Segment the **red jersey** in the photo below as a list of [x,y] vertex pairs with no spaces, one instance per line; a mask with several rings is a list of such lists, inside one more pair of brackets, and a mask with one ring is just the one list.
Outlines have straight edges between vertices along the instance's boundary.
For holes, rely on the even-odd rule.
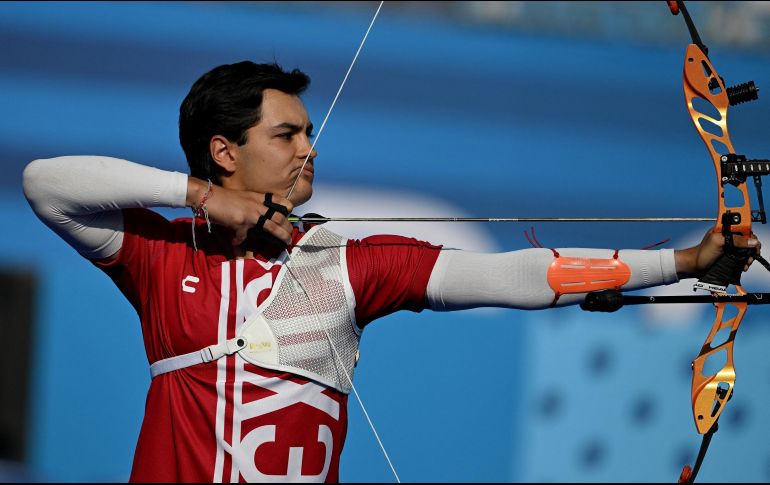
[[[191,366],[161,375],[152,380],[146,402],[145,414],[134,458],[131,481],[176,482],[339,481],[338,468],[347,428],[347,395],[306,378],[252,365],[236,354],[208,363]],[[94,263],[109,275],[140,316],[146,353],[149,363],[198,350],[234,337],[246,318],[269,296],[281,266],[280,251],[264,251],[251,259],[233,260],[224,229],[214,226],[214,234],[208,234],[203,224],[197,225],[196,238],[199,251],[193,251],[190,219],[169,220],[148,209],[124,210],[124,236],[121,250],[115,261]],[[414,239],[397,236],[375,236],[346,243],[347,274],[355,299],[355,321],[360,328],[377,318],[402,309],[420,311],[424,308],[427,283],[440,248]],[[305,234],[295,227],[293,245]]]

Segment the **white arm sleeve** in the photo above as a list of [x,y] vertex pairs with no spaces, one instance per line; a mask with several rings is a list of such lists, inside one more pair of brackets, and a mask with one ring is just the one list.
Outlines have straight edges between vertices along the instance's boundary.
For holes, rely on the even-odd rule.
[[166,171],[115,158],[96,156],[68,156],[55,158],[35,160],[25,168],[23,176],[24,193],[33,210],[43,222],[86,258],[99,259],[111,257],[119,251],[123,240],[123,218],[121,209],[143,207],[185,207],[187,188],[187,174]]
[[[547,271],[554,258],[553,251],[543,248],[535,248],[504,253],[490,254],[475,253],[458,250],[445,250],[441,252],[433,268],[426,292],[429,308],[436,311],[449,311],[488,306],[525,309],[543,309],[552,306],[555,294],[547,282]],[[631,278],[621,289],[627,291],[677,282],[678,278],[675,267],[674,250],[668,249],[659,251],[639,250],[619,250],[619,258],[631,268]],[[567,248],[557,250],[561,256],[609,259],[613,257],[615,250]],[[586,293],[561,295],[556,306],[581,303]]]

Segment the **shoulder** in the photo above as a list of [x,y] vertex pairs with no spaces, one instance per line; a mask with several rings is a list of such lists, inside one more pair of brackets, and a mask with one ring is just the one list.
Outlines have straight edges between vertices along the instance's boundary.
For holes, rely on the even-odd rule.
[[141,237],[153,240],[164,240],[170,242],[180,242],[185,240],[185,236],[191,233],[191,228],[192,222],[191,218],[180,218],[169,220],[161,214],[152,210],[144,208],[123,209],[125,224],[124,231],[131,236]]
[[[151,248],[157,248],[159,243],[170,241],[179,240],[181,235],[180,229],[184,220],[179,219],[172,221],[167,220],[164,216],[154,211],[144,208],[122,209],[123,223],[123,233],[121,247],[115,254],[110,257],[93,261],[96,265],[101,267],[114,265],[127,260],[129,255]],[[187,219],[188,233],[191,220]]]
[[397,235],[381,234],[358,239],[347,240],[345,251],[349,267],[355,272],[368,275],[367,279],[376,275],[380,277],[405,277],[407,273],[432,268],[443,246],[429,243],[415,238]]
[[348,240],[348,246],[352,247],[390,250],[388,251],[418,250],[422,249],[427,250],[440,250],[442,246],[433,244],[429,242],[416,239],[416,238],[398,235],[386,234],[368,236],[361,239],[352,239]]

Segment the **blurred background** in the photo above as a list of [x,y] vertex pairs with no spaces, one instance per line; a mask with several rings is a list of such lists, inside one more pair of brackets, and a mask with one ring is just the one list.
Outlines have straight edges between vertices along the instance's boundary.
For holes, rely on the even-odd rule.
[[[315,197],[304,209],[330,216],[629,217],[712,217],[717,211],[712,163],[685,110],[681,82],[684,51],[689,39],[684,23],[658,1],[652,2],[386,2],[317,147]],[[205,2],[141,3],[1,2],[0,7],[0,233],[0,376],[0,481],[127,481],[150,378],[136,314],[108,279],[37,220],[23,197],[20,174],[31,159],[87,153],[113,156],[170,170],[187,171],[177,134],[178,106],[196,78],[215,66],[247,59],[303,69],[313,80],[303,100],[318,128],[377,6],[377,2]],[[356,383],[403,481],[674,481],[684,463],[692,462],[700,442],[690,411],[690,364],[711,328],[712,308],[628,308],[614,314],[585,314],[575,307],[532,312],[496,309],[449,313],[400,313],[375,322],[364,333]],[[735,343],[736,389],[699,477],[700,481],[770,481],[768,312],[751,307]],[[762,88],[770,85],[770,2],[693,2],[689,6],[716,68],[730,85],[753,79]],[[664,247],[682,248],[699,242],[708,224],[540,224],[533,229],[545,247],[639,248],[670,238]],[[377,233],[405,234],[453,247],[489,252],[528,248],[524,224],[332,224],[329,229],[354,238]],[[394,480],[357,405],[351,399],[349,433],[341,467],[341,481],[390,481]],[[770,103],[764,100],[733,109],[729,125],[735,149],[757,159],[770,156]],[[757,266],[743,279],[746,288],[767,292],[768,274]],[[690,294],[691,280],[646,292],[652,294]],[[188,211],[160,210],[169,218],[189,216]],[[770,241],[763,226],[757,234]]]

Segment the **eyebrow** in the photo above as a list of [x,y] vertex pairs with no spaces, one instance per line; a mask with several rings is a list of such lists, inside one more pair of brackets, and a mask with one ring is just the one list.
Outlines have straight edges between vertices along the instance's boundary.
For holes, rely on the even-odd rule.
[[[274,126],[273,127],[274,130],[278,130],[287,129],[294,133],[300,133],[304,129],[299,125],[287,122],[285,122]],[[312,133],[314,126],[312,123],[308,123],[307,132]]]

